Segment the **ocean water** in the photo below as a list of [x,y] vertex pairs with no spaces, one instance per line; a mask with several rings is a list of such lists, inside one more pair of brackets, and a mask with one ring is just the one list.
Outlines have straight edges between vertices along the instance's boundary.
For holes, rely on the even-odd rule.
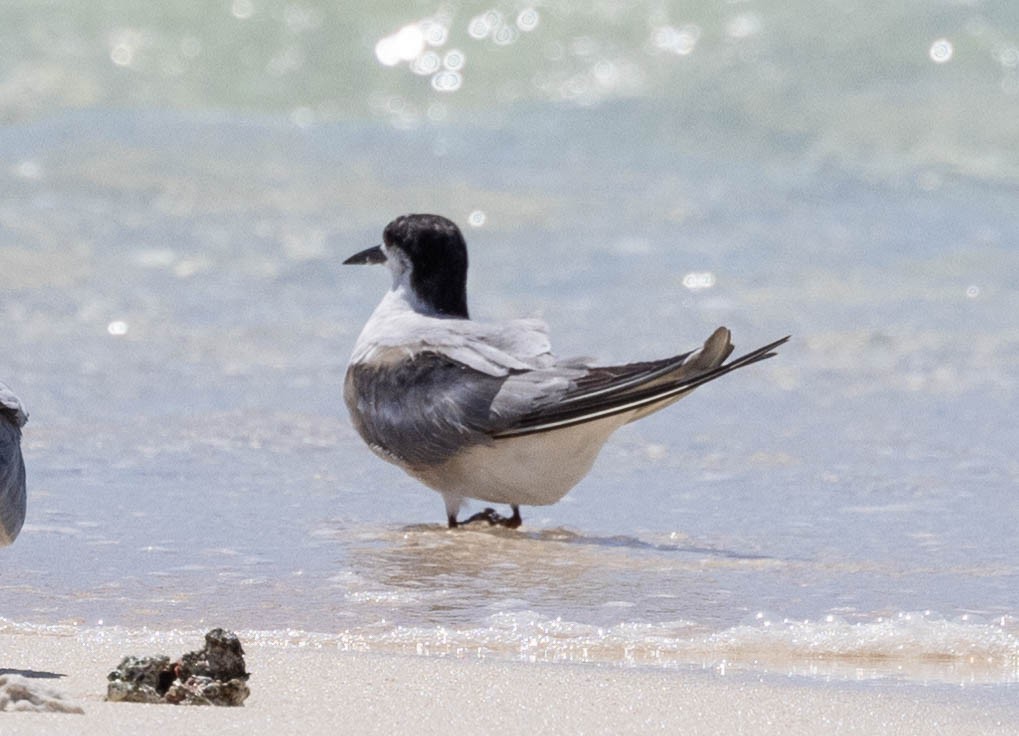
[[[321,2],[162,3],[14,4],[0,26],[0,377],[19,393],[32,416],[23,436],[31,503],[22,537],[0,553],[0,615],[8,626],[199,628],[213,625],[342,649],[683,668],[849,681],[974,685],[1009,694],[1019,680],[1019,431],[1015,417],[1019,360],[1019,14],[1010,3],[942,2],[890,8],[867,2],[385,3],[357,12]],[[739,352],[792,333],[778,357],[706,386],[676,406],[618,432],[586,480],[556,506],[525,509],[522,530],[446,530],[440,497],[372,456],[350,427],[340,393],[347,358],[360,327],[389,284],[383,269],[341,268],[343,258],[376,242],[388,220],[407,211],[437,211],[461,223],[471,248],[470,303],[475,318],[545,317],[558,352],[617,362],[668,355],[695,347],[720,323],[732,328]]]

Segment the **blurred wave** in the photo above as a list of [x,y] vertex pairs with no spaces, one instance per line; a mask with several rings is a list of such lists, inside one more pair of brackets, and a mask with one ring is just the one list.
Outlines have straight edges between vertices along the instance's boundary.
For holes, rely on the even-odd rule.
[[403,128],[479,116],[494,119],[521,105],[593,106],[634,99],[649,107],[638,128],[688,149],[761,150],[822,160],[831,157],[882,173],[908,163],[936,166],[978,178],[1015,180],[1019,173],[1019,9],[1010,3],[936,2],[885,5],[848,0],[820,5],[806,0],[726,3],[649,0],[619,4],[549,0],[540,3],[439,1],[409,9],[405,3],[383,2],[363,6],[290,0],[173,0],[157,5],[122,2],[91,4],[59,0],[42,5],[25,1],[7,5],[0,42],[0,119],[16,121],[82,107],[249,111],[286,116],[298,126],[338,120],[383,119]]

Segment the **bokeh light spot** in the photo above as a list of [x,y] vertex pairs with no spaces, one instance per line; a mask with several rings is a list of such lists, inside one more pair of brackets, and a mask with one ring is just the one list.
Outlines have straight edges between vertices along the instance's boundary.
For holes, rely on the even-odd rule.
[[424,34],[419,24],[413,23],[405,26],[395,33],[379,40],[375,47],[375,54],[380,63],[386,66],[395,66],[402,62],[408,62],[417,58],[424,50],[426,42]]
[[128,330],[128,326],[126,322],[121,320],[113,320],[107,326],[107,331],[110,336],[122,336],[127,334]]
[[534,8],[529,7],[522,10],[517,16],[516,25],[519,30],[523,32],[528,32],[534,30],[538,25],[540,18],[539,12]]
[[716,284],[716,276],[711,272],[690,272],[684,276],[682,282],[685,287],[690,290],[695,291],[711,288]]
[[934,41],[931,45],[929,51],[929,56],[932,61],[939,64],[945,63],[951,60],[954,53],[954,49],[952,44],[948,39],[942,38]]
[[462,76],[459,72],[447,70],[443,70],[435,74],[431,79],[431,85],[436,91],[449,93],[457,91],[462,86]]

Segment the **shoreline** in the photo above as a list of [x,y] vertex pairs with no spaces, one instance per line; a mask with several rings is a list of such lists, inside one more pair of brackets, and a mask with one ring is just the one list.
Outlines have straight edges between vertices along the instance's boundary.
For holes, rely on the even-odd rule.
[[105,703],[106,674],[126,655],[166,654],[176,656],[201,645],[201,635],[189,630],[164,632],[67,626],[51,629],[20,626],[0,632],[0,673],[26,675],[31,684],[54,690],[84,710],[84,714],[0,712],[0,733],[130,734],[174,728],[200,729],[221,734],[280,733],[333,734],[337,728],[356,733],[466,734],[471,733],[634,733],[661,732],[692,734],[742,733],[763,734],[912,734],[925,724],[937,724],[941,734],[1014,734],[1019,710],[1005,698],[974,696],[963,688],[904,686],[894,682],[805,682],[800,679],[581,664],[538,663],[348,651],[292,644],[270,637],[243,640],[252,694],[243,707],[227,708]]

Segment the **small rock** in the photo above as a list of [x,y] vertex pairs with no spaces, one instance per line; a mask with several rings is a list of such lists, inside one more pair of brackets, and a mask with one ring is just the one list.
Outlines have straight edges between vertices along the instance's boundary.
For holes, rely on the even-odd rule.
[[205,676],[193,675],[183,683],[179,680],[175,681],[165,696],[166,702],[199,705],[240,706],[249,695],[250,691],[245,681],[238,678],[234,678],[227,681],[220,681]]
[[223,681],[234,679],[248,680],[241,643],[234,633],[217,627],[205,634],[205,647],[201,650],[184,654],[181,659],[178,671],[178,678],[183,680],[193,674]]
[[130,656],[124,657],[116,669],[107,676],[108,682],[107,700],[114,701],[149,703],[159,703],[175,678],[175,674],[173,670],[168,655],[142,657]]
[[246,672],[241,643],[233,632],[218,628],[207,632],[203,649],[184,654],[178,662],[171,662],[168,656],[125,657],[116,670],[108,675],[107,701],[115,701],[201,705],[241,706],[250,693],[246,682],[250,675]]

